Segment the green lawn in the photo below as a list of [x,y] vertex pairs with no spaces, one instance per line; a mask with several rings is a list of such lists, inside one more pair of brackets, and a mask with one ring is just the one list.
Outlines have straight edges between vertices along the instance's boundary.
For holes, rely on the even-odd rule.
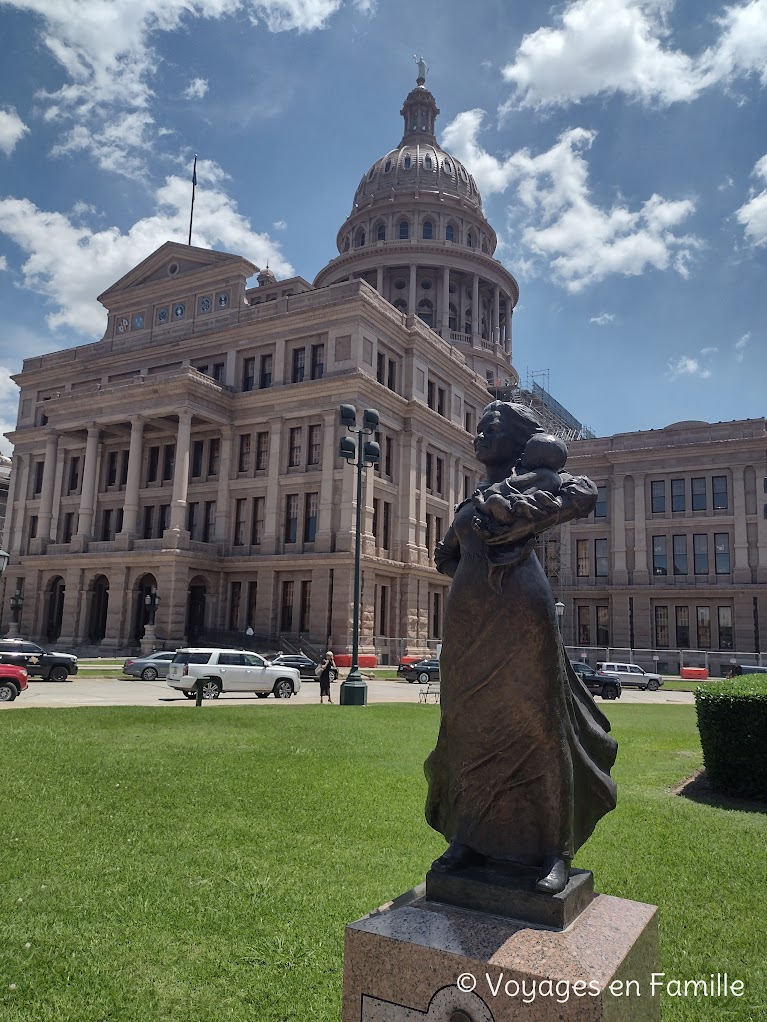
[[[4,882],[0,891],[0,1020],[9,1022],[339,1022],[344,924],[418,883],[443,843],[423,822],[424,785],[421,764],[437,733],[438,707],[381,705],[364,708],[299,707],[26,709],[1,716],[7,782],[0,798]],[[669,794],[668,788],[699,768],[700,756],[692,706],[606,706],[621,746],[617,774],[620,803],[581,852],[578,864],[593,869],[599,891],[660,905],[663,967],[669,977],[693,979],[724,971],[747,982],[745,997],[715,1006],[704,1000],[663,999],[664,1022],[718,1017],[745,1022],[767,1018],[763,955],[766,815],[700,805]]]

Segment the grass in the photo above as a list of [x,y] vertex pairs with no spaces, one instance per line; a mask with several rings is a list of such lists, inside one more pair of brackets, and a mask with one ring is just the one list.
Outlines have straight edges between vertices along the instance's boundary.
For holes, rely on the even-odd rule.
[[[257,1019],[261,1022],[336,1022],[340,1016],[343,925],[421,881],[428,863],[445,845],[424,823],[422,762],[437,735],[437,707],[381,705],[358,709],[236,707],[170,712],[165,708],[32,709],[3,715],[5,763],[16,764],[0,797],[0,840],[6,877],[0,895],[0,1018],[5,1022],[204,1022]],[[767,1017],[763,955],[765,814],[702,805],[671,795],[668,789],[701,766],[692,706],[606,706],[621,746],[617,772],[621,802],[580,853],[578,864],[593,869],[599,891],[660,905],[663,968],[669,977],[693,979],[724,971],[747,982],[745,998],[713,1006],[704,999],[664,998],[664,1022],[706,1020],[723,1009],[725,1019],[749,1022]]]

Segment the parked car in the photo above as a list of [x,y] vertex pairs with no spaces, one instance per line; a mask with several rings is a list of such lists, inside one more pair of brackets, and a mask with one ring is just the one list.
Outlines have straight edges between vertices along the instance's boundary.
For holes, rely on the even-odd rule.
[[188,698],[195,698],[198,681],[202,682],[203,699],[217,699],[222,692],[252,692],[262,699],[273,693],[276,698],[287,699],[301,690],[300,673],[296,668],[279,665],[274,666],[258,654],[245,650],[198,648],[177,650],[168,670],[167,682],[170,687],[183,691]]
[[28,688],[28,672],[24,667],[7,664],[0,665],[0,702],[9,702],[15,700],[19,694]]
[[[301,654],[280,654],[271,659],[271,664],[275,666],[283,666],[296,668],[299,672],[301,679],[317,680],[315,672],[318,663],[309,657]],[[340,673],[337,668],[331,668],[331,681],[336,682]]]
[[663,679],[659,674],[649,673],[637,665],[621,662],[606,662],[596,664],[597,671],[617,675],[623,686],[631,686],[646,690],[655,691],[663,685]]
[[402,673],[410,685],[416,681],[422,684],[426,684],[433,680],[439,680],[439,659],[424,659],[408,666]]
[[167,677],[169,667],[175,656],[175,651],[159,651],[147,655],[135,658],[130,658],[125,661],[122,669],[124,674],[135,677],[139,677],[148,681]]
[[397,669],[397,674],[402,677],[414,664],[419,662],[423,659],[421,656],[411,655],[406,655],[401,658]]
[[38,677],[57,682],[66,681],[70,675],[76,674],[78,670],[77,657],[71,654],[47,651],[37,644],[23,639],[1,639],[0,644],[0,663],[25,667],[30,678]]
[[739,677],[744,675],[757,674],[767,674],[767,666],[749,665],[733,665],[733,677]]
[[592,694],[600,695],[602,699],[613,700],[621,698],[622,694],[621,682],[617,676],[606,674],[601,671],[595,671],[589,664],[582,662],[571,662],[574,671],[586,685]]

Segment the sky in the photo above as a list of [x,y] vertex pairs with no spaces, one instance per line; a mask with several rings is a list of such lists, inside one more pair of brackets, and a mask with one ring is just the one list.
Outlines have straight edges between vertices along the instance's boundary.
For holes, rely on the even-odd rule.
[[167,240],[187,241],[193,155],[199,153],[193,244],[241,254],[283,277],[298,273],[310,281],[336,253],[335,239],[362,175],[402,138],[401,103],[416,82],[415,53],[429,64],[427,84],[440,106],[437,137],[474,175],[500,242],[496,254],[521,285],[514,321],[513,360],[523,383],[534,378],[599,436],[690,420],[724,421],[765,415],[767,357],[767,0],[573,0],[546,5],[512,0],[99,0],[0,0],[0,300],[5,311],[0,337],[0,432],[15,425],[18,389],[10,377],[27,357],[100,338],[107,320],[96,296]]

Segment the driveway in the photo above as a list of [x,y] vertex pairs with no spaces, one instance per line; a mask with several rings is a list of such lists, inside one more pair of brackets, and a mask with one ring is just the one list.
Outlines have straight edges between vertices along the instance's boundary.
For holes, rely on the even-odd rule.
[[[57,683],[30,679],[28,690],[13,702],[0,704],[1,709],[21,709],[35,707],[127,706],[181,706],[194,707],[196,703],[169,687],[164,680],[146,681],[139,679],[87,679],[78,677],[69,682]],[[225,694],[217,700],[205,701],[205,706],[246,705],[301,705],[319,703],[319,687],[317,682],[303,682],[300,693],[289,700],[258,700],[254,694]],[[422,686],[396,680],[368,679],[368,703],[400,702],[416,704]],[[693,693],[659,689],[656,693],[624,689],[620,704],[638,703],[693,704],[695,699]],[[340,684],[333,684],[331,689],[333,701],[338,702]],[[597,703],[609,707],[610,703],[597,698]]]

